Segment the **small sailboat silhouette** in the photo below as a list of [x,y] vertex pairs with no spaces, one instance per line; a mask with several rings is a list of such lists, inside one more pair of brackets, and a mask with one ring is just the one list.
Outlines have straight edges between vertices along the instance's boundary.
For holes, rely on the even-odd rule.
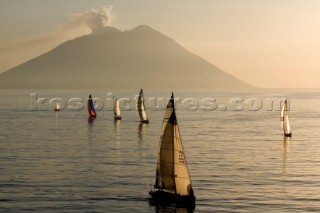
[[54,111],[60,111],[61,109],[59,102],[56,100],[55,101],[55,106]]
[[291,137],[292,134],[289,120],[288,109],[288,103],[287,99],[286,99],[283,104],[281,108],[280,115],[280,120],[282,128],[284,132],[284,136],[289,137]]
[[120,100],[116,99],[114,105],[114,119],[117,120],[121,120],[120,106],[119,101]]
[[87,104],[88,112],[90,117],[96,117],[96,111],[95,111],[93,102],[91,94],[90,93]]
[[180,134],[174,106],[174,97],[172,92],[172,95],[165,112],[162,126],[156,172],[156,179],[154,189],[150,190],[149,193],[151,197],[150,201],[154,203],[168,203],[179,204],[189,206],[195,206],[195,198],[188,169]]
[[149,123],[149,120],[145,110],[144,101],[143,89],[141,89],[138,97],[136,101],[136,108],[139,115],[140,119],[142,123]]

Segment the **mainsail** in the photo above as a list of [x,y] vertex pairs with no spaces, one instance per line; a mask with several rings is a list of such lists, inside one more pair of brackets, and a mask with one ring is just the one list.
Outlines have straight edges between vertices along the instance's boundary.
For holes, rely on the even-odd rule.
[[88,112],[91,118],[92,117],[96,117],[96,113],[94,107],[93,101],[90,93],[89,98],[87,104]]
[[284,132],[284,135],[291,135],[291,131],[289,119],[288,112],[288,105],[287,98],[284,102],[284,103],[281,108],[280,116],[280,120],[282,128]]
[[117,98],[114,104],[114,119],[121,119],[120,108],[119,101]]
[[144,99],[143,90],[141,89],[138,97],[136,101],[136,108],[140,117],[141,122],[149,123],[147,122],[149,122],[148,117],[146,113],[144,103]]
[[173,94],[167,106],[165,114],[161,131],[160,150],[159,150],[157,166],[156,173],[156,181],[155,188],[162,189],[178,195],[186,196],[191,195],[193,196],[193,192],[189,173],[181,139],[177,120],[175,112],[174,103],[174,99]]

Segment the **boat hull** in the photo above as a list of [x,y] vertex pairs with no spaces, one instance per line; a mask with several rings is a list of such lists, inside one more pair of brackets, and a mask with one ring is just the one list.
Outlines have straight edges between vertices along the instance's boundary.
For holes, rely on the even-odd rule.
[[174,204],[179,206],[183,206],[193,208],[195,207],[195,203],[196,197],[192,195],[187,195],[183,196],[181,195],[175,194],[161,190],[153,190],[149,191],[149,195],[151,195],[151,199],[150,197],[149,202],[151,205],[165,204],[163,205],[170,204]]
[[115,116],[114,119],[117,120],[121,120],[121,116]]
[[149,123],[149,120],[141,120],[141,123]]
[[291,137],[292,135],[292,133],[284,133],[284,136],[287,137]]

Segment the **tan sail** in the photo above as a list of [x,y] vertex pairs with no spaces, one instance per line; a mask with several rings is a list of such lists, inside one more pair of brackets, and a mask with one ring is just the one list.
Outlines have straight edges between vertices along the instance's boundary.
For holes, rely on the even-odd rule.
[[143,122],[148,122],[148,117],[146,113],[144,103],[144,99],[143,90],[141,89],[138,97],[136,103],[136,108],[140,117],[140,120]]
[[174,158],[175,165],[174,172],[175,170],[175,175],[176,193],[182,195],[190,195],[191,183],[191,182],[185,156],[184,154],[183,145],[182,146],[181,139],[179,129],[177,123],[174,127],[174,136],[175,134],[174,143],[174,153],[175,157]]
[[281,108],[280,117],[280,119],[281,125],[285,135],[290,135],[291,133],[291,129],[289,120],[288,109],[288,105],[287,98],[284,102],[284,103]]
[[117,119],[121,118],[120,108],[119,101],[117,98],[114,104],[114,113],[115,119]]
[[[171,99],[168,104],[165,112],[162,126],[161,131],[160,142],[159,149],[162,149],[161,148],[161,142],[163,137],[164,131],[167,125],[169,119],[173,111],[174,102],[173,98],[171,102]],[[156,181],[155,186],[157,188],[162,188],[162,184],[160,168],[160,150],[159,151],[157,161],[156,177]]]
[[182,143],[180,133],[176,116],[174,108],[174,101],[173,95],[169,102],[166,110],[163,122],[160,148],[157,167],[156,185],[160,188],[176,194],[183,195],[193,195],[192,187],[186,160]]

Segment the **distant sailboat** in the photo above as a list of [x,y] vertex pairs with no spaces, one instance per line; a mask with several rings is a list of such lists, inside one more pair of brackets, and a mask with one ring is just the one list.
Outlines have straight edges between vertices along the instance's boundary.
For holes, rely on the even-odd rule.
[[59,102],[56,100],[55,102],[55,106],[54,111],[60,111],[61,109]]
[[160,145],[158,156],[156,172],[156,181],[153,189],[149,191],[151,198],[151,202],[160,203],[169,203],[180,204],[190,206],[195,206],[195,198],[185,156],[181,139],[174,107],[174,99],[173,92],[166,109],[161,130]]
[[90,93],[89,98],[87,104],[88,112],[90,117],[96,117],[96,113],[94,107],[93,101]]
[[140,117],[141,122],[144,123],[149,123],[148,117],[146,113],[144,103],[144,99],[143,90],[141,89],[138,97],[136,103],[136,108]]
[[288,105],[287,98],[284,102],[284,103],[281,108],[280,116],[280,120],[282,128],[284,132],[284,136],[291,137],[292,133],[291,131],[289,119],[288,112]]
[[120,108],[119,101],[117,98],[114,104],[114,119],[117,120],[121,120]]

